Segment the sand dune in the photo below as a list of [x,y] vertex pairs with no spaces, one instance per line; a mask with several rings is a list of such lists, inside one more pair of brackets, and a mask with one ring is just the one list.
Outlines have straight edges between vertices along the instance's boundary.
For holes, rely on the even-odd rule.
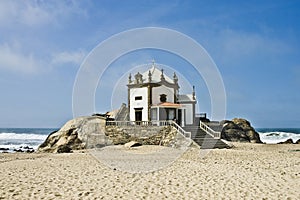
[[172,164],[162,169],[148,173],[131,173],[109,167],[97,159],[88,152],[78,152],[70,154],[0,154],[1,179],[0,184],[0,199],[224,199],[300,199],[299,187],[300,183],[300,144],[289,145],[241,144],[235,143],[235,149],[210,150],[203,158],[200,150],[196,148],[191,148]]

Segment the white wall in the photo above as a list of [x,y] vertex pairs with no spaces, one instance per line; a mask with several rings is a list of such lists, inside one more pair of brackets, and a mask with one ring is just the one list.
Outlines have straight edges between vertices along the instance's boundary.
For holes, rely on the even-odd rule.
[[[143,108],[142,113],[142,121],[148,121],[148,96],[147,98],[148,92],[148,88],[146,87],[142,87],[144,88],[136,88],[130,89],[130,121],[135,121],[135,108]],[[137,96],[142,96],[142,100],[135,100],[136,95]]]
[[158,112],[157,108],[152,108],[151,111],[151,120],[158,120],[158,115],[157,110]]
[[186,119],[186,124],[193,124],[193,105],[191,104],[180,104],[186,109],[185,113],[186,111],[186,116],[185,121]]
[[152,103],[153,105],[157,105],[157,104],[161,103],[160,98],[160,94],[166,94],[167,96],[167,102],[171,102],[174,103],[174,90],[173,88],[169,88],[163,85],[161,86],[152,88]]

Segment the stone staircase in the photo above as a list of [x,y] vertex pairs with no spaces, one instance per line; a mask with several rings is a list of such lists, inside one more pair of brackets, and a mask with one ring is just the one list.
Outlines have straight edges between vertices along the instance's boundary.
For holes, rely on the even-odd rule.
[[[199,124],[198,126],[192,125],[188,125],[184,127],[180,127],[181,131],[177,128],[178,131],[186,137],[186,133],[189,133],[191,135],[187,137],[190,138],[199,145],[201,149],[225,148],[230,148],[230,145],[225,141],[220,138],[220,133],[222,129],[222,126],[220,126],[219,122],[200,122],[200,119],[197,119],[195,124]],[[115,121],[107,122],[107,123],[114,123],[110,125],[120,126],[127,130],[125,131],[134,135],[155,135],[155,133],[159,132],[159,126],[168,126],[173,124],[170,122],[159,121],[159,125],[154,122],[148,122],[148,121],[136,123],[136,122],[127,121],[128,115],[128,109],[124,103],[115,117]]]
[[128,113],[129,115],[128,108],[125,106],[127,105],[123,103],[120,108],[118,112],[115,117],[115,120],[118,121],[127,121],[128,119]]
[[205,124],[215,131],[217,132],[221,132],[223,127],[222,126],[220,123],[221,122],[215,121],[211,121],[209,122],[205,122]]
[[[191,132],[191,139],[192,139],[199,145],[201,149],[205,149],[222,148],[229,148],[230,146],[223,140],[218,137],[219,138],[214,137],[210,134],[206,132],[198,126],[192,125],[188,125],[190,126],[185,126],[183,129],[188,132]],[[218,122],[213,122],[209,123],[204,123],[210,128],[217,132],[221,132],[222,127],[220,126]]]

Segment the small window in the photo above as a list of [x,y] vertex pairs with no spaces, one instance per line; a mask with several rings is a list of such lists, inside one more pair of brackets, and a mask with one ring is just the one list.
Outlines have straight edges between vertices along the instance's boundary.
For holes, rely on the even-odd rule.
[[136,95],[135,100],[142,100],[142,96],[137,96]]
[[167,95],[165,94],[160,94],[160,101],[163,103],[167,101]]

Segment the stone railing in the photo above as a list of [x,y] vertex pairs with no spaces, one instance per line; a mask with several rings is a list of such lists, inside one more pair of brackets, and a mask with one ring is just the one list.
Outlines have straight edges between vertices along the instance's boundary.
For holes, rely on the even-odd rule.
[[181,134],[185,137],[190,138],[191,138],[191,132],[187,132],[180,126],[175,122],[171,120],[167,120],[169,121],[108,121],[106,122],[106,126],[110,126],[127,127],[133,127],[138,126],[136,127],[145,126],[143,127],[152,126],[172,126]]
[[117,126],[122,127],[127,126],[125,127],[140,126],[170,126],[172,123],[172,121],[106,121],[106,126]]
[[187,132],[180,126],[175,122],[173,120],[171,125],[181,134],[185,137],[187,138],[191,138],[191,132]]
[[214,138],[219,138],[217,139],[221,138],[221,133],[219,132],[217,132],[212,129],[204,123],[200,121],[200,124],[199,125],[202,130],[213,137]]

